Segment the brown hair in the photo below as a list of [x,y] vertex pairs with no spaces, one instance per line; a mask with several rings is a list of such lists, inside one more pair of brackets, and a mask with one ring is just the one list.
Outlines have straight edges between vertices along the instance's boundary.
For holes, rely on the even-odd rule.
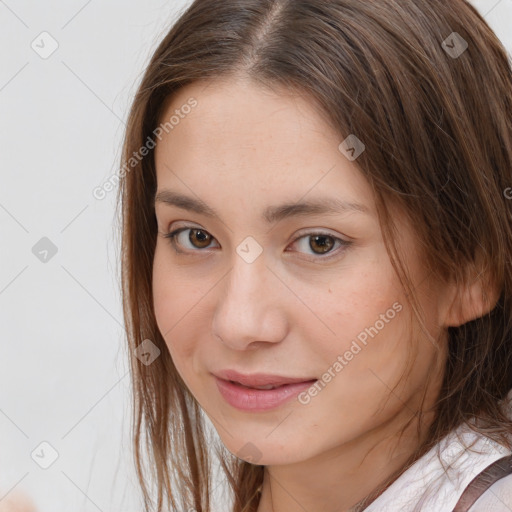
[[[435,416],[427,437],[401,472],[448,433],[473,416],[480,418],[476,430],[508,447],[512,424],[500,406],[512,386],[512,205],[504,193],[512,184],[512,71],[505,49],[479,13],[464,0],[376,0],[196,0],[184,11],[157,48],[145,72],[130,111],[123,151],[123,167],[154,133],[162,115],[165,102],[178,90],[198,80],[222,79],[238,72],[264,87],[282,88],[306,96],[340,136],[340,142],[352,133],[362,139],[367,149],[356,162],[373,189],[387,249],[421,323],[421,316],[397,246],[391,206],[398,205],[413,222],[428,268],[443,278],[469,282],[471,265],[486,273],[499,290],[499,299],[489,314],[449,330],[449,352]],[[142,458],[146,452],[157,487],[157,510],[161,512],[165,495],[174,509],[211,511],[211,464],[201,409],[178,375],[155,320],[152,301],[152,268],[157,232],[154,205],[156,178],[153,150],[122,175],[117,203],[122,205],[122,289],[134,395],[133,434],[137,472],[143,490],[146,510],[152,505]],[[258,503],[257,487],[262,483],[263,466],[248,463],[216,448],[233,495],[233,512],[255,511]],[[147,367],[131,354],[147,338],[160,348],[162,355]],[[458,43],[469,45],[460,55],[449,51]],[[394,474],[375,493],[381,492],[399,475]]]

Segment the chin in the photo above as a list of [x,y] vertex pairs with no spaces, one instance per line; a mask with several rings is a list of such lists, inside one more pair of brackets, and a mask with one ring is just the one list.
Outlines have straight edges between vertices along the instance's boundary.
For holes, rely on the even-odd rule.
[[273,465],[280,465],[296,463],[308,458],[306,452],[303,451],[303,444],[296,446],[289,443],[289,440],[271,441],[265,438],[265,434],[262,441],[249,441],[242,439],[235,440],[230,437],[226,443],[222,440],[226,449],[230,451],[233,455],[252,464],[268,466]]

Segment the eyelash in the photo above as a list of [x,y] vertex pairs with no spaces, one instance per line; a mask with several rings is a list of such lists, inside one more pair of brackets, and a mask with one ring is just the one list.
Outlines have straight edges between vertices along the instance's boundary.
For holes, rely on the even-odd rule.
[[[328,233],[320,232],[309,232],[311,233],[304,234],[295,239],[292,243],[293,244],[302,239],[314,236],[318,236],[332,238],[335,242],[339,242],[340,246],[337,250],[334,249],[327,253],[327,257],[319,254],[307,259],[314,260],[318,260],[329,261],[337,257],[340,257],[339,253],[342,249],[346,249],[352,245],[352,242],[340,238]],[[210,234],[207,231],[197,227],[191,226],[187,227],[182,227],[163,235],[164,238],[168,239],[175,251],[179,254],[183,254],[189,252],[201,252],[206,249],[196,249],[189,251],[183,251],[178,249],[176,239],[179,234],[184,231],[195,230]]]

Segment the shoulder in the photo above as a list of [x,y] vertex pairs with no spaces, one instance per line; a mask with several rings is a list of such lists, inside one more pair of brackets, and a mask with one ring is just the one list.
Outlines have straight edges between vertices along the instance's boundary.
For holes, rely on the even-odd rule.
[[512,509],[512,473],[494,483],[474,504],[469,510],[468,512],[510,512]]

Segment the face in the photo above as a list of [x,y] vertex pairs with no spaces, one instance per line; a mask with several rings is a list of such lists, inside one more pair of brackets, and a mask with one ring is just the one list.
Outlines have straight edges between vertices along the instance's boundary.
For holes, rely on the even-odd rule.
[[[178,111],[179,121],[158,143],[155,154],[158,186],[155,208],[159,232],[153,267],[153,295],[157,323],[180,376],[213,423],[226,447],[239,457],[265,465],[296,462],[338,448],[381,429],[392,420],[416,409],[430,369],[436,367],[437,354],[432,343],[419,337],[410,307],[386,252],[370,186],[357,167],[357,160],[351,161],[338,148],[344,138],[327,126],[311,103],[300,97],[269,92],[252,83],[233,80],[228,83],[196,83],[181,90],[166,106],[163,123]],[[407,256],[406,263],[425,315],[425,324],[436,340],[442,335],[442,287],[434,282],[421,263],[411,227],[401,220],[400,243]],[[248,376],[261,373],[317,382],[268,391],[230,389],[231,402],[219,389],[215,375],[232,369]],[[411,352],[415,355],[412,371],[395,390]],[[279,205],[316,202],[321,208],[280,209]],[[195,201],[208,208],[203,212],[189,208]],[[188,196],[189,201],[174,201],[170,194]],[[288,394],[288,401],[271,401]],[[331,212],[321,210],[338,202]]]

